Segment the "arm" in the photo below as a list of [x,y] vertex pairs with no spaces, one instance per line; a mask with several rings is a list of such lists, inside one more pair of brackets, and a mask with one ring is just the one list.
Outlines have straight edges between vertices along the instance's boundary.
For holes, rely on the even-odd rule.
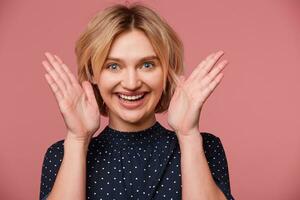
[[223,51],[218,51],[218,52],[210,54],[206,59],[202,61],[187,79],[183,76],[177,76],[177,85],[169,106],[168,113],[168,123],[176,133],[181,151],[181,162],[182,180],[183,196],[184,200],[191,200],[195,199],[206,200],[222,200],[226,199],[220,188],[215,182],[206,159],[205,152],[203,148],[203,139],[199,131],[199,124],[200,114],[204,104],[222,79],[222,77],[225,75],[221,72],[229,61],[225,60],[214,66],[224,53]]
[[185,200],[227,200],[224,194],[216,184],[213,178],[204,152],[203,145],[203,139],[199,133],[192,133],[186,136],[182,136],[178,138],[181,151],[181,162],[182,184],[182,199]]
[[58,199],[71,200],[75,199],[79,199],[84,200],[86,197],[86,157],[89,141],[81,141],[75,140],[68,134],[65,140],[64,145],[64,156],[53,187],[50,193],[47,198],[47,200]]
[[[50,159],[44,166],[43,171],[42,180],[51,183],[46,186],[43,181],[41,187],[41,196],[44,196],[50,192],[47,198],[48,200],[57,199],[62,199],[66,200],[71,199],[86,199],[86,161],[88,145],[92,137],[100,126],[100,109],[96,100],[91,82],[86,80],[81,82],[79,82],[68,67],[59,57],[48,52],[44,52],[47,59],[42,62],[47,72],[45,77],[56,99],[67,129],[67,135],[64,144],[64,153],[62,162],[56,177],[56,171],[53,177],[53,170],[45,168],[49,165],[57,170],[57,163],[53,167]],[[48,178],[47,173],[52,176]],[[52,187],[55,178],[55,182],[53,188]],[[46,156],[45,160],[49,158]]]

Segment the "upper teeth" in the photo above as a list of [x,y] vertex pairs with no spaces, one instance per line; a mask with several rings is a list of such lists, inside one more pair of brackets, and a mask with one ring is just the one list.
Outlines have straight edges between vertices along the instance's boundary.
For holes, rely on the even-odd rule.
[[134,100],[132,99],[137,99],[143,96],[143,94],[134,96],[128,96],[121,94],[120,93],[120,97],[125,99]]

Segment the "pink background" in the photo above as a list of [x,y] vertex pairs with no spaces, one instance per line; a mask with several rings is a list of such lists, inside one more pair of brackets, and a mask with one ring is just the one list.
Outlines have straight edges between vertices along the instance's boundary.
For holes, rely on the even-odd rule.
[[[186,76],[190,73],[202,59],[210,53],[221,49],[225,51],[224,59],[228,59],[230,63],[224,71],[225,75],[221,83],[207,101],[202,112],[200,123],[201,131],[208,131],[220,137],[226,152],[229,165],[232,194],[237,199],[251,200],[255,199],[290,200],[300,199],[300,162],[299,158],[300,144],[300,123],[299,119],[300,107],[300,86],[299,82],[300,70],[300,3],[296,0],[251,0],[247,1],[233,0],[222,1],[212,0],[176,1],[154,0],[144,2],[159,12],[179,34],[185,45]],[[74,50],[74,43],[91,17],[99,10],[118,1],[107,0],[71,1],[53,0],[49,1],[29,0],[25,1],[0,0],[0,17],[1,103],[0,178],[0,199],[37,199],[39,195],[42,162],[46,149],[55,142],[65,137],[66,130],[56,102],[44,77],[45,71],[41,63],[44,58],[43,52],[48,51],[58,54],[76,74],[76,66]],[[157,119],[167,128],[166,115],[158,115]],[[107,118],[102,118],[101,130],[107,123]]]

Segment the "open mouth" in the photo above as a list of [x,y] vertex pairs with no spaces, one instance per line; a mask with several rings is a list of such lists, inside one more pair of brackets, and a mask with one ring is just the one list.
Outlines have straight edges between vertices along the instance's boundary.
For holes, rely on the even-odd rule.
[[147,94],[148,93],[142,93],[144,94],[133,96],[126,96],[121,94],[117,94],[120,100],[127,102],[137,102],[142,100]]

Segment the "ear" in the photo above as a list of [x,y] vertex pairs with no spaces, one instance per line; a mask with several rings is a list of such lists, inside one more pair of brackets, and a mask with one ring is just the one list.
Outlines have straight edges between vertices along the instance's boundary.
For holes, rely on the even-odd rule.
[[92,86],[92,87],[94,90],[94,92],[100,92],[100,90],[97,84],[95,84],[91,82],[90,82]]
[[93,88],[97,89],[98,87],[97,83],[96,82],[93,77],[94,76],[90,77],[88,81],[93,87]]
[[89,82],[94,85],[98,85],[97,84],[94,80],[90,80]]
[[98,85],[95,83],[90,81],[91,85],[96,88],[99,89]]
[[95,79],[94,80],[94,76],[90,76],[89,78],[89,82],[94,85],[97,85],[97,83]]

